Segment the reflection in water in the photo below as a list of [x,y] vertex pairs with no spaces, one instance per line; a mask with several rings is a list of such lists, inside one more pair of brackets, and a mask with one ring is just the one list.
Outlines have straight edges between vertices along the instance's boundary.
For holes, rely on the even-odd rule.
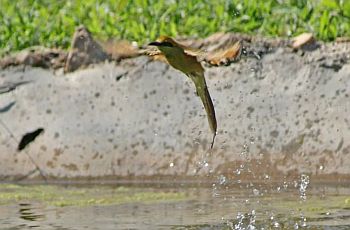
[[[38,221],[42,220],[44,217],[45,216],[41,214],[37,214],[38,210],[38,209],[33,206],[32,204],[28,203],[19,203],[19,218],[20,218],[26,221],[31,221],[24,224],[31,228],[40,227],[40,225],[38,225]],[[35,223],[30,223],[30,222],[34,222]]]

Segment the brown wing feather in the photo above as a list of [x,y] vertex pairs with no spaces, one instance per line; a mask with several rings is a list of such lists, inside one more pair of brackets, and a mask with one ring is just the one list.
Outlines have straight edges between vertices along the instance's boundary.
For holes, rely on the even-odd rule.
[[164,55],[158,48],[154,49],[148,48],[149,49],[140,50],[139,53],[141,55],[146,55],[150,56],[153,60],[159,61],[169,64],[169,63]]

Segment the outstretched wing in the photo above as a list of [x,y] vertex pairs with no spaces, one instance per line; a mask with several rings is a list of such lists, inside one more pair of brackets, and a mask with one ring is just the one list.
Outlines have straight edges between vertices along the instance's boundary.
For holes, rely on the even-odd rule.
[[140,55],[145,55],[150,56],[154,60],[163,62],[169,64],[166,58],[162,52],[157,48],[151,48],[147,47],[149,48],[141,50],[139,52]]
[[206,51],[199,49],[194,48],[181,45],[181,46],[184,50],[185,53],[189,55],[197,57],[199,60],[204,59],[202,58],[206,56]]
[[200,73],[196,72],[194,73],[188,74],[188,77],[194,82],[198,96],[201,98],[203,104],[206,111],[209,124],[210,128],[213,133],[213,139],[211,144],[211,148],[212,148],[214,143],[217,131],[217,123],[214,106],[205,81],[204,72]]

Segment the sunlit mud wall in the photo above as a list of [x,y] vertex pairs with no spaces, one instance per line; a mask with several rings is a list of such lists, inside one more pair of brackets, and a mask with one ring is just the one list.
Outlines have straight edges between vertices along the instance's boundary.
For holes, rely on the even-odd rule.
[[[94,66],[68,74],[36,68],[13,67],[0,71],[0,83],[29,81],[9,92],[0,94],[1,123],[0,130],[0,180],[10,180],[28,174],[36,168],[27,155],[28,153],[49,178],[91,178],[98,177],[121,178],[175,176],[184,177],[215,176],[222,175],[235,177],[241,171],[257,179],[268,177],[278,179],[303,173],[309,174],[315,178],[334,180],[350,179],[350,77],[349,44],[330,45],[302,55],[281,48],[259,60],[251,58],[229,66],[206,69],[207,83],[215,105],[218,123],[218,134],[213,150],[209,150],[211,135],[204,110],[191,82],[181,73],[160,62],[149,62],[146,57],[124,60],[120,64],[108,63]],[[22,151],[16,151],[18,143],[23,135],[42,126],[46,130]],[[39,177],[37,172],[30,177]]]

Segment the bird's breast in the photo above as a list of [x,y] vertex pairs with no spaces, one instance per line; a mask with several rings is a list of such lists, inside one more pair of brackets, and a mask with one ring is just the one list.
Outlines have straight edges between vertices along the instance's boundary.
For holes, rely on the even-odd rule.
[[203,72],[203,68],[201,65],[194,56],[187,55],[184,53],[176,55],[173,54],[168,56],[167,54],[166,57],[170,65],[186,74],[188,74],[192,72]]

